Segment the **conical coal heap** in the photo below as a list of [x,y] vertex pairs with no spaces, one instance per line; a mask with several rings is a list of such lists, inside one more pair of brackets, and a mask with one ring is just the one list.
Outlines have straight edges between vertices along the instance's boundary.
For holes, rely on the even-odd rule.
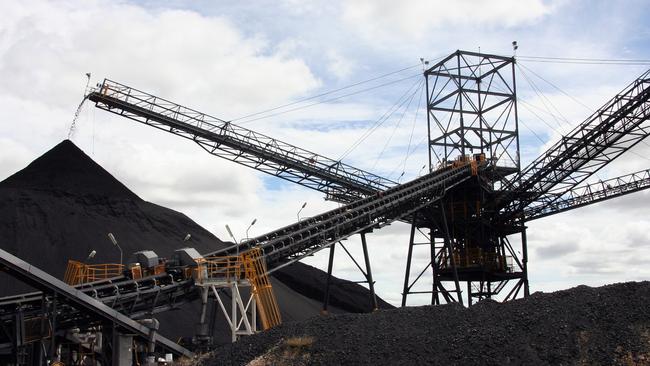
[[[108,232],[115,236],[121,248],[124,262],[133,253],[140,250],[152,250],[162,257],[169,258],[176,249],[188,246],[193,247],[201,253],[210,252],[227,246],[222,241],[181,213],[143,200],[93,160],[69,140],[65,140],[35,160],[25,168],[0,183],[0,247],[58,278],[63,278],[68,259],[91,263],[120,263],[120,250],[108,238]],[[302,320],[318,314],[321,306],[326,275],[318,269],[302,264],[296,264],[278,272],[279,278],[271,278],[284,320]],[[173,339],[194,334],[200,308],[198,302],[182,305],[178,310],[157,314],[163,335]],[[351,282],[332,290],[330,311],[337,312],[370,310],[368,290]],[[27,286],[3,274],[0,278],[0,297],[31,291]],[[227,327],[217,324],[215,337],[227,342],[230,338]],[[97,252],[91,262],[85,260],[93,249]],[[188,233],[192,236],[188,242],[182,241]],[[380,307],[391,307],[380,299]]]
[[64,140],[20,171],[0,183],[0,188],[11,188],[35,190],[50,192],[58,192],[81,196],[90,196],[109,197],[113,199],[127,199],[139,201],[139,197],[120,182],[107,171],[95,162],[70,140]]

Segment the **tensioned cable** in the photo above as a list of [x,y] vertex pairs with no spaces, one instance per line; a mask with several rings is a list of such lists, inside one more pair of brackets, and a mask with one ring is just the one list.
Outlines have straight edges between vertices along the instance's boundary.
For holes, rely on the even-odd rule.
[[[314,103],[301,107],[293,108],[289,110],[272,114],[267,116],[263,116],[251,119],[249,118],[278,110],[328,95],[332,94],[374,81],[394,75],[412,69],[421,65],[422,64],[416,64],[391,72],[358,82],[354,83],[350,85],[308,97],[300,99],[296,101],[272,108],[262,111],[243,116],[230,120],[230,122],[243,121],[238,124],[243,124],[297,110],[328,102],[374,89],[395,83],[393,82],[386,83],[373,87],[364,89],[357,92],[351,93],[327,100]],[[422,59],[420,60],[425,64],[435,62],[445,57],[447,55],[442,55],[426,61]],[[395,81],[396,82],[409,78],[405,78]]]
[[[418,104],[415,113],[411,131],[409,138],[409,144],[408,142],[407,152],[403,163],[402,170],[403,171],[407,170],[406,169],[406,165],[407,161],[411,155],[412,152],[411,147],[413,137],[416,124],[418,115],[421,107],[422,97],[423,91],[424,93],[424,88],[420,88],[420,94],[418,98]],[[394,172],[391,172],[391,176],[392,174]]]
[[650,62],[650,59],[618,59],[596,58],[585,58],[563,57],[541,56],[535,56],[521,55],[516,58],[525,58],[544,59],[567,60],[593,61],[608,61],[619,62],[617,61],[624,62]]
[[557,124],[559,128],[563,127],[560,121],[551,111],[547,104],[551,105],[560,116],[561,120],[563,120],[566,124],[570,125],[566,117],[562,115],[559,111],[547,97],[542,93],[541,89],[537,87],[535,83],[530,79],[523,69],[518,67],[522,75],[526,81],[535,93],[540,99],[541,103],[543,104],[544,108],[546,108]]
[[400,109],[403,104],[407,101],[408,96],[412,89],[418,85],[422,81],[418,80],[408,88],[405,92],[374,124],[370,127],[349,147],[345,150],[343,154],[339,157],[339,161],[346,157],[367,138],[373,133],[384,123],[391,117],[394,112]]
[[527,70],[540,79],[566,96],[572,99],[572,100],[586,109],[591,112],[593,112],[593,108],[590,107],[576,98],[572,95],[566,92],[557,86],[541,76],[534,71],[523,64],[521,63],[516,64],[521,68],[523,68]]
[[[428,137],[427,135],[423,135],[422,137],[415,146],[411,150],[411,154],[418,150],[419,150],[420,146],[426,141]],[[390,179],[392,179],[391,177],[393,176],[400,167],[400,163],[386,176]],[[403,172],[405,171],[405,167],[402,171]],[[428,165],[426,164],[423,166],[425,167]]]
[[361,85],[374,81],[406,71],[419,66],[419,64],[409,66],[395,71],[384,74],[365,80],[351,84],[347,86],[336,89],[322,93],[312,96],[299,99],[293,102],[282,105],[265,110],[250,114],[239,117],[231,120],[231,122],[242,120],[251,117],[270,112],[287,107],[318,98]]
[[518,120],[518,122],[529,130],[540,142],[543,146],[546,143],[539,135],[522,120]]
[[[552,130],[562,136],[562,133],[554,127],[547,122],[536,113],[527,107],[526,105],[528,105],[537,109],[545,113],[547,113],[554,117],[555,120],[557,118],[552,112],[548,111],[536,106],[531,103],[529,103],[522,99],[518,97],[517,98],[517,103],[521,102],[523,107],[525,108],[536,117],[543,123]],[[505,90],[495,85],[494,88],[500,91],[505,92]],[[535,89],[533,88],[534,91],[539,95]]]
[[[593,112],[592,108],[583,103],[579,100],[566,92],[540,75],[535,72],[531,69],[520,63],[518,63],[518,67],[520,66],[520,70],[523,72],[522,68],[524,68],[536,76],[540,79],[548,84],[580,105],[586,109],[590,112]],[[650,160],[650,159],[646,157],[635,152],[631,151],[634,154],[647,160]],[[639,141],[644,145],[650,147],[650,144],[643,140]]]
[[650,65],[650,62],[628,63],[622,63],[594,62],[572,61],[546,60],[523,59],[529,62],[548,63],[565,64],[569,64],[592,65],[608,65],[631,66],[646,66]]
[[570,64],[597,65],[610,65],[633,66],[645,66],[650,65],[650,60],[646,59],[615,59],[593,58],[582,58],[560,57],[530,56],[517,56],[517,60],[525,60],[529,62],[547,63]]
[[420,145],[427,136],[424,136],[412,150],[412,141],[416,124],[417,124],[417,119],[420,109],[421,109],[422,95],[424,92],[424,84],[420,89],[420,94],[418,97],[418,104],[415,111],[414,117],[408,144],[405,158],[403,162],[395,166],[390,172],[387,177],[392,180],[392,177],[400,167],[401,164],[402,175],[406,170],[406,165],[407,161],[413,152],[414,152],[418,149]]
[[[535,90],[536,87],[531,82],[526,74],[523,69],[524,68],[536,75],[536,76],[550,85],[559,91],[590,111],[591,111],[591,108],[590,108],[583,103],[582,103],[578,100],[562,90],[549,81],[545,79],[538,74],[536,73],[532,70],[524,65],[519,66],[521,65],[518,64],[517,66],[520,70],[524,76],[524,77]],[[628,150],[631,153],[646,160],[650,161],[650,158],[647,157],[635,152],[636,151]],[[650,147],[650,144],[643,140],[639,142],[646,146]],[[566,121],[566,123],[570,125],[567,119],[563,116],[562,115],[562,119]],[[548,112],[549,114],[555,118],[554,114]],[[540,117],[536,115],[543,123],[544,121]],[[553,107],[557,112],[557,107],[556,109],[554,105]],[[559,133],[557,130],[555,131]],[[599,178],[601,177],[596,176]]]
[[415,90],[411,94],[405,107],[400,117],[391,134],[384,145],[384,146],[375,161],[371,169],[371,171],[375,169],[377,164],[383,155],[393,138],[397,129],[398,129],[416,94],[422,89],[425,80],[421,80]]
[[421,76],[421,72],[417,74],[395,80],[388,82],[364,89],[339,96],[316,102],[302,106],[297,107],[287,110],[270,114],[247,120],[243,122],[240,122],[237,124],[242,125],[259,120],[268,118],[292,112],[310,107],[321,104],[326,103],[344,98],[350,96],[358,94],[383,87],[389,85],[394,84],[410,79]]

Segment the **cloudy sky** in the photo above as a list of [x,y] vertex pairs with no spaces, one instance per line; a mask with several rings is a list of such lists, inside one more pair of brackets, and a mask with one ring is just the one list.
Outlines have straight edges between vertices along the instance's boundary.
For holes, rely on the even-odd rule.
[[[650,59],[650,4],[645,1],[423,1],[213,1],[25,1],[0,1],[0,111],[4,128],[0,134],[0,180],[7,177],[67,137],[76,106],[83,97],[87,71],[92,73],[91,86],[107,77],[322,154],[393,179],[416,177],[426,160],[426,121],[422,103],[420,58],[433,61],[458,49],[512,55],[511,41],[518,40],[521,69],[517,69],[521,116],[522,158],[525,165],[556,138],[582,120],[650,66],[637,65],[605,65],[601,63],[553,63],[524,61],[523,55],[599,59]],[[81,112],[72,141],[144,199],[182,211],[220,237],[226,239],[225,223],[231,226],[237,239],[244,238],[247,225],[256,217],[258,221],[250,230],[251,237],[295,221],[298,208],[307,201],[301,216],[312,216],[334,206],[319,194],[211,156],[190,142],[87,106]],[[531,291],[548,291],[583,284],[593,285],[650,278],[649,192],[642,192],[614,201],[531,222],[529,232]],[[397,223],[368,237],[379,295],[395,304],[399,303],[407,246],[408,226]],[[641,145],[598,174],[601,179],[649,168],[650,145]],[[360,279],[352,261],[339,254],[334,274],[348,279]],[[326,252],[306,261],[325,269]],[[346,242],[352,253],[360,253],[358,239]],[[365,132],[378,121],[384,121],[371,135]],[[413,298],[411,304],[425,303],[427,298]],[[263,111],[308,99],[267,113]],[[540,98],[529,81],[544,93]],[[426,263],[426,257],[418,256],[417,263]]]

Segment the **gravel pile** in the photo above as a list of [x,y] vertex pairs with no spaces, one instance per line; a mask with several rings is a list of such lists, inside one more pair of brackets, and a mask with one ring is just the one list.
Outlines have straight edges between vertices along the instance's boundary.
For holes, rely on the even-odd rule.
[[215,349],[203,364],[208,365],[342,365],[603,365],[650,365],[650,282],[632,282],[593,288],[582,286],[552,293],[537,293],[527,298],[503,304],[492,301],[483,301],[468,309],[457,305],[429,306],[382,310],[369,314],[347,314],[316,317],[302,322],[286,323],[270,331],[242,339],[236,343]]

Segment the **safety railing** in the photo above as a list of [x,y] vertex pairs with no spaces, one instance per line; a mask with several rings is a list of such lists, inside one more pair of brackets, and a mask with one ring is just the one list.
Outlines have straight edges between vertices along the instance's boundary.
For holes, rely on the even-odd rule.
[[94,264],[90,265],[77,261],[69,260],[64,277],[64,282],[72,286],[106,279],[121,276],[125,267],[121,264],[108,263],[104,264]]
[[213,256],[211,257],[207,257],[197,260],[198,265],[195,277],[199,282],[203,282],[212,280],[235,281],[241,279],[244,272],[242,256]]
[[[491,252],[484,251],[480,248],[467,248],[460,250],[455,250],[453,254],[453,261],[458,269],[468,268],[480,268],[487,269],[498,272],[511,272],[513,266],[511,257]],[[441,269],[452,269],[452,261],[450,255],[449,257],[445,251],[442,255]]]
[[257,305],[257,310],[264,330],[269,329],[281,323],[281,314],[267,272],[266,263],[260,248],[253,248],[237,256],[210,256],[198,259],[197,264],[192,275],[198,283],[212,285],[219,283],[235,282],[244,279],[248,281],[251,287],[252,294],[255,296],[255,301]]

